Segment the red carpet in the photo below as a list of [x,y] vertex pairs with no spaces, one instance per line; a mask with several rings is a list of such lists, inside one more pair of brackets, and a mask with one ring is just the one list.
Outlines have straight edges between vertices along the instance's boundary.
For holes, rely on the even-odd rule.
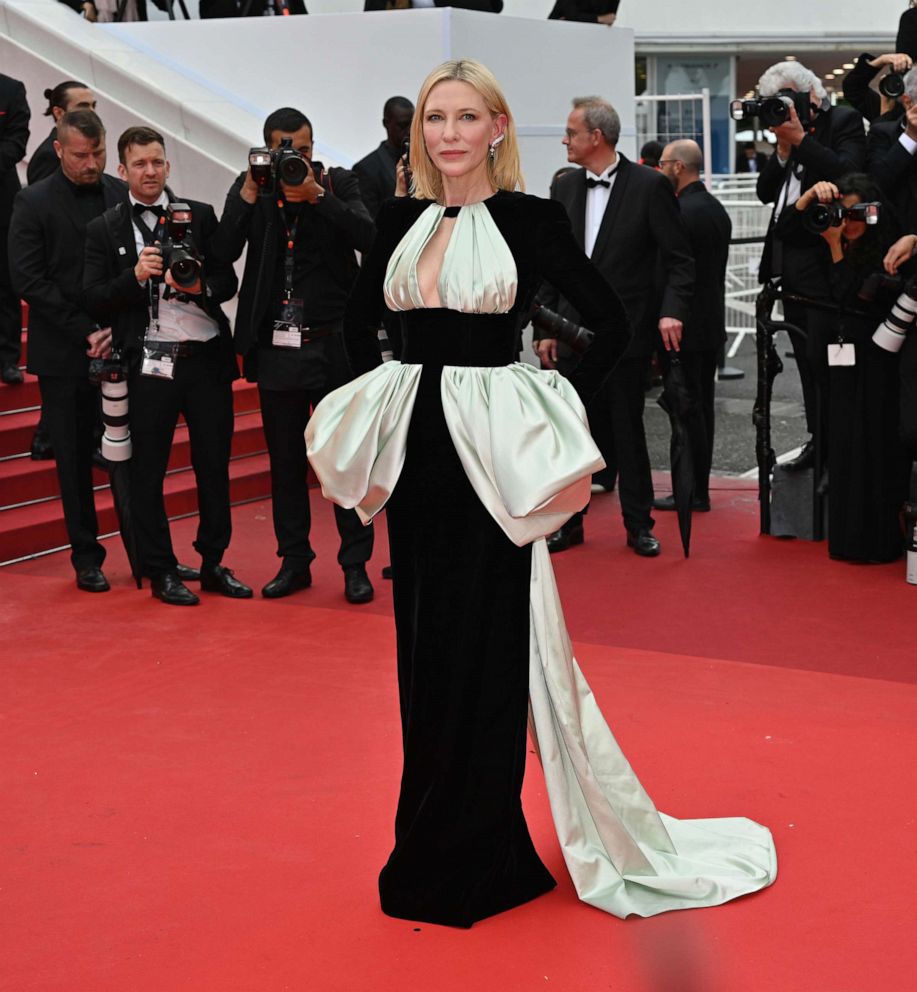
[[[0,616],[6,636],[0,675],[0,902],[3,908],[0,989],[12,992],[403,992],[562,990],[566,992],[895,992],[914,988],[913,893],[917,723],[913,638],[917,589],[905,586],[902,565],[857,568],[828,561],[824,546],[758,539],[754,493],[729,480],[714,492],[714,513],[696,516],[692,558],[681,559],[671,517],[658,521],[663,557],[644,561],[626,550],[615,498],[598,498],[588,519],[586,545],[554,559],[579,659],[619,739],[661,810],[684,817],[746,814],[769,825],[776,836],[781,873],[772,889],[720,908],[622,922],[576,902],[557,847],[537,762],[530,760],[524,800],[536,845],[560,883],[555,893],[463,932],[390,920],[378,911],[374,878],[389,849],[400,756],[389,587],[377,575],[387,558],[381,528],[372,570],[378,599],[366,608],[344,603],[329,506],[317,511],[315,587],[286,600],[233,603],[210,595],[197,610],[167,608],[132,588],[120,546],[109,540],[112,592],[96,597],[75,590],[66,554],[0,569]],[[260,586],[275,570],[268,505],[255,502],[235,509],[236,538],[226,560],[243,580]],[[195,520],[173,524],[177,547],[189,562]]]

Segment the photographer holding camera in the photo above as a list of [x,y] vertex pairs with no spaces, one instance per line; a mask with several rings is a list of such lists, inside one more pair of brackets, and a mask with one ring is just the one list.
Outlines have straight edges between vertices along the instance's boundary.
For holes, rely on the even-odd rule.
[[[758,177],[756,189],[761,203],[775,203],[758,275],[762,283],[780,277],[784,291],[822,299],[830,294],[817,252],[811,244],[784,243],[776,229],[779,217],[819,180],[836,181],[847,173],[862,171],[865,163],[865,132],[861,115],[848,107],[832,107],[819,77],[797,61],[785,61],[771,66],[759,79],[758,89],[762,98],[781,97],[787,106],[786,120],[769,128],[777,138],[777,148]],[[824,343],[804,334],[790,334],[801,381],[808,429],[814,435],[816,420],[816,378],[826,387],[827,369]],[[807,332],[807,308],[786,301],[784,311],[788,321]],[[814,462],[814,444],[809,440],[798,457],[784,466],[792,471],[810,467]]]
[[[904,91],[903,76],[913,65],[911,56],[903,52],[874,56],[867,53],[861,54],[853,68],[844,78],[842,86],[844,98],[871,124],[899,119],[904,112],[900,99]],[[881,77],[878,85],[879,93],[875,92],[870,85],[886,66],[887,70]]]
[[77,586],[84,591],[103,592],[110,587],[101,569],[106,549],[99,543],[92,474],[99,399],[98,390],[88,379],[89,359],[108,354],[112,334],[88,314],[82,293],[83,255],[87,223],[126,196],[122,181],[103,174],[106,161],[105,129],[95,112],[80,109],[63,115],[58,122],[55,148],[60,160],[60,170],[17,194],[9,234],[11,279],[15,292],[29,303],[28,370],[38,376],[44,417],[56,458],[56,467]]
[[883,270],[883,260],[896,235],[896,225],[875,183],[865,174],[851,174],[835,182],[817,182],[779,220],[776,233],[788,243],[811,248],[829,292],[823,306],[809,309],[809,329],[823,344],[828,370],[829,555],[834,558],[863,562],[893,561],[903,553],[899,514],[906,492],[907,466],[898,433],[898,355],[875,343],[872,336],[901,291],[900,280],[889,278]]
[[870,128],[867,146],[867,170],[881,188],[890,204],[896,212],[904,230],[911,231],[917,230],[917,70],[911,69],[904,77],[904,91],[901,100],[904,110],[904,116],[896,121],[878,122]]
[[[234,262],[248,245],[235,326],[235,348],[245,359],[245,377],[258,383],[263,423],[271,466],[273,523],[282,565],[278,573],[261,591],[266,598],[278,598],[311,586],[310,512],[304,432],[312,409],[326,393],[352,379],[341,335],[345,303],[359,270],[354,252],[367,252],[374,237],[374,225],[362,201],[358,181],[351,171],[334,167],[326,172],[320,162],[312,162],[313,133],[310,121],[296,109],[282,108],[269,115],[264,124],[265,149],[251,149],[249,170],[239,176],[229,192],[213,248],[225,261]],[[363,526],[355,511],[334,506],[335,519],[341,540],[338,561],[344,571],[346,599],[353,604],[370,602],[374,591],[364,568],[372,553],[373,529]]]
[[212,206],[194,201],[175,202],[166,188],[169,172],[163,136],[149,127],[130,127],[118,139],[119,173],[127,182],[130,196],[88,225],[83,282],[87,309],[112,327],[112,340],[127,362],[133,456],[131,462],[131,508],[143,573],[150,576],[153,596],[170,605],[196,605],[200,600],[179,578],[164,501],[163,486],[177,420],[182,413],[188,426],[200,514],[195,548],[201,556],[200,588],[234,598],[249,598],[253,592],[220,563],[231,538],[229,463],[233,424],[232,381],[238,376],[230,326],[219,305],[234,296],[238,282],[233,267],[210,255],[210,241],[218,224]]

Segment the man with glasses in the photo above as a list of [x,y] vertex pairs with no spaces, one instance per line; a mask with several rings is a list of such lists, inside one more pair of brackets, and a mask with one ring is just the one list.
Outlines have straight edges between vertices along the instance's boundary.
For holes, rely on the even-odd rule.
[[[620,130],[620,117],[608,102],[595,96],[574,99],[563,141],[570,162],[582,167],[555,180],[550,195],[565,206],[577,240],[621,297],[634,331],[633,341],[589,410],[592,429],[605,461],[618,467],[620,501],[629,545],[637,555],[652,557],[660,554],[660,543],[652,532],[653,485],[643,421],[645,379],[650,358],[660,343],[668,350],[679,350],[683,325],[690,308],[695,268],[672,185],[661,173],[635,164],[616,151]],[[545,339],[536,346],[543,365],[569,373],[576,359],[555,340]],[[578,513],[547,541],[551,551],[564,550],[583,541],[583,517]],[[547,283],[540,293],[541,302],[577,323],[580,315]]]

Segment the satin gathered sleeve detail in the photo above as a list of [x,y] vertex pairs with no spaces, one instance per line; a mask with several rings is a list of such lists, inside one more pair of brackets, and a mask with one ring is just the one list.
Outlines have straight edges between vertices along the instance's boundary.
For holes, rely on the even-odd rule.
[[570,378],[584,402],[588,402],[625,352],[632,338],[632,330],[624,307],[618,295],[576,242],[567,214],[562,205],[555,201],[543,201],[543,215],[536,234],[536,263],[540,274],[579,312],[582,324],[595,334],[595,339]]

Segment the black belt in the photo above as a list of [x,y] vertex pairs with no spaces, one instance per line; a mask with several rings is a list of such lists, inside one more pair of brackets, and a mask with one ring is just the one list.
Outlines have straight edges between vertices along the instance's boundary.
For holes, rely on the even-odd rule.
[[175,358],[197,356],[219,345],[219,334],[206,342],[192,340],[175,342],[150,340],[149,343],[159,351],[170,354]]

